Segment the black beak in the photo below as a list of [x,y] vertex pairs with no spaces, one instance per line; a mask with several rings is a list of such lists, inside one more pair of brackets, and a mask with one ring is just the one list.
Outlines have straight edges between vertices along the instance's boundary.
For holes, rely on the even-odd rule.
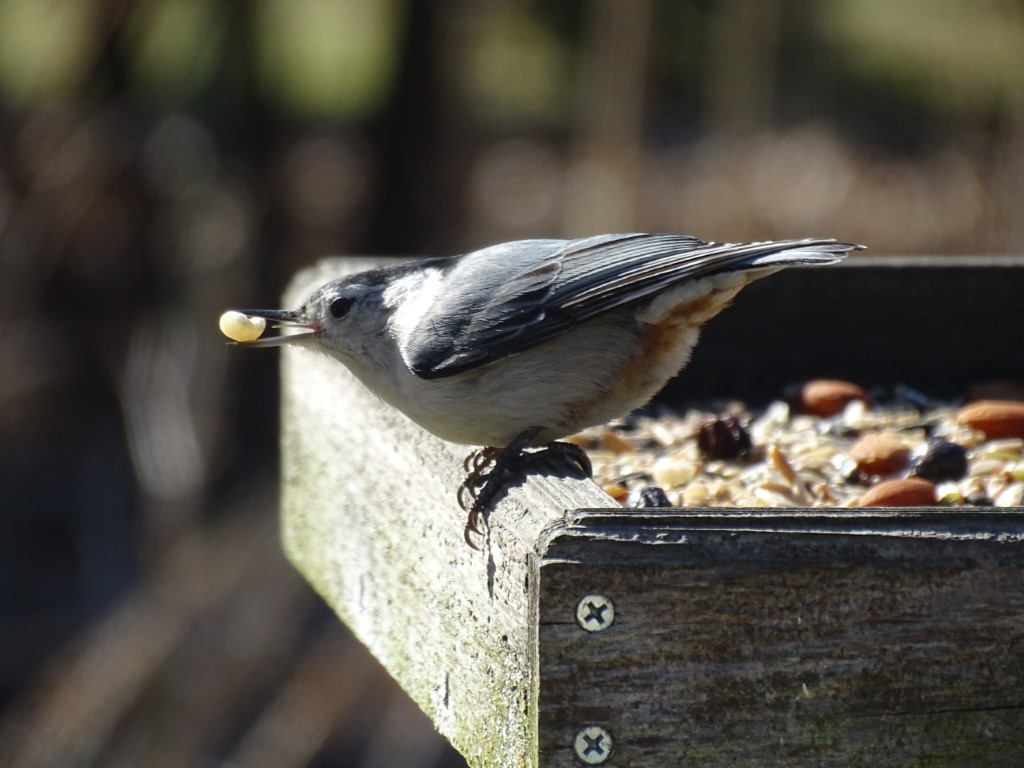
[[268,347],[279,346],[315,336],[321,330],[300,310],[282,310],[244,309],[236,310],[245,316],[262,318],[273,324],[272,328],[293,329],[306,329],[300,332],[287,333],[246,342],[236,342],[239,346],[254,347]]

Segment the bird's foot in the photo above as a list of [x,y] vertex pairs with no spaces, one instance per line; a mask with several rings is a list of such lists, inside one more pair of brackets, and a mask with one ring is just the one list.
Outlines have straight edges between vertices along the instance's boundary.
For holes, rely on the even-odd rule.
[[468,474],[457,495],[460,506],[469,513],[464,533],[465,540],[473,549],[480,549],[470,537],[482,534],[481,526],[486,512],[505,488],[505,472],[515,473],[524,471],[528,465],[553,460],[567,462],[587,477],[592,476],[592,465],[584,450],[575,444],[564,442],[553,442],[533,451],[525,451],[526,447],[541,429],[537,427],[525,431],[516,437],[509,445],[502,449],[490,447],[480,449],[470,454],[463,463]]
[[587,454],[583,448],[573,443],[561,441],[557,441],[548,444],[537,450],[524,455],[529,456],[531,461],[536,460],[549,460],[566,463],[578,470],[587,478],[591,478],[593,474],[592,464]]

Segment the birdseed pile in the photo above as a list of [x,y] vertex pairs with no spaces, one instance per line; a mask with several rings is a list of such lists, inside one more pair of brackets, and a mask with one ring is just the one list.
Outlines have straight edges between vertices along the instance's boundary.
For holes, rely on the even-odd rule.
[[806,384],[792,402],[778,401],[756,411],[734,402],[712,412],[702,411],[634,417],[623,422],[586,430],[570,439],[587,450],[593,464],[595,481],[619,502],[628,507],[748,507],[979,506],[1018,507],[1024,500],[1024,399],[987,399],[963,405],[913,405],[905,399],[898,405],[874,404],[863,390],[848,382],[819,381]]

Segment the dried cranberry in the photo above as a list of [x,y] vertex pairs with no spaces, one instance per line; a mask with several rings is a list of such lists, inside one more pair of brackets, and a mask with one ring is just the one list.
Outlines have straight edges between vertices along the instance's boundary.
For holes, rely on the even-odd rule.
[[732,416],[725,416],[706,420],[701,426],[697,436],[698,446],[704,456],[709,459],[735,459],[750,451],[752,445],[749,433],[744,425],[736,418]]

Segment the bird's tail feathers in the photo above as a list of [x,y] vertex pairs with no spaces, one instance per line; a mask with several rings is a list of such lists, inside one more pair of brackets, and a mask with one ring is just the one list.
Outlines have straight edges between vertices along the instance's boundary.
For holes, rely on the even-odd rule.
[[844,260],[849,252],[864,249],[864,245],[837,242],[833,240],[809,240],[793,241],[783,249],[757,256],[748,262],[749,267],[793,266],[804,265],[819,265],[835,263]]

